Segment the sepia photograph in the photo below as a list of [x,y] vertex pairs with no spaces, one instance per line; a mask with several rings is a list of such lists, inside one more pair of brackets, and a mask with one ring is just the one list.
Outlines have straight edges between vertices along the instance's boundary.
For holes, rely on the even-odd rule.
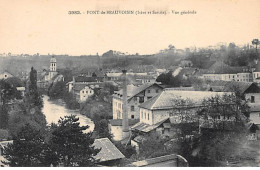
[[260,0],[254,0],[87,0],[0,0],[0,167],[95,167],[99,168],[114,167],[244,167],[260,167]]

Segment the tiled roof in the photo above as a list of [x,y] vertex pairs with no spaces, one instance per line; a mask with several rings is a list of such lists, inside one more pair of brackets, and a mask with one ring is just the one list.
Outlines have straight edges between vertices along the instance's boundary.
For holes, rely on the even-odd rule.
[[88,84],[90,83],[86,84],[87,83],[75,83],[73,89],[75,90],[73,91],[79,92],[80,91],[87,86],[91,87],[92,85],[96,86],[97,84],[100,88],[100,83],[93,82],[93,83]]
[[101,162],[109,161],[114,160],[125,158],[125,157],[116,147],[108,138],[100,138],[102,139],[97,139],[95,140],[93,145],[94,147],[100,149],[101,147],[101,150],[94,158],[100,161]]
[[232,67],[226,64],[219,61],[216,62],[208,68],[208,70],[206,74],[236,74],[242,72],[243,72],[243,68],[241,67]]
[[101,77],[90,77],[82,76],[78,76],[76,77],[75,78],[75,82],[94,82],[101,81],[104,79]]
[[[159,85],[160,84],[154,83],[149,83],[145,84],[139,87],[132,85],[128,85],[127,88],[127,92],[128,100],[129,100],[133,97],[149,87],[153,86],[151,85],[156,85],[162,88],[164,88]],[[121,97],[123,93],[123,89],[120,90],[116,92],[115,92],[114,96],[118,95],[120,96],[121,94]]]
[[214,82],[210,83],[210,87],[212,87],[212,90],[215,91],[217,89],[224,92],[234,92],[235,89],[239,91],[240,93],[244,93],[250,88],[254,88],[254,92],[258,93],[259,91],[260,93],[260,89],[255,83],[251,82],[246,82],[230,81],[212,81]]
[[161,125],[163,123],[169,119],[170,118],[166,118],[161,121],[153,125],[145,124],[147,123],[140,122],[131,127],[131,129],[133,129],[144,132],[146,133],[151,131],[155,129]]
[[138,106],[141,108],[145,108],[150,110],[165,109],[169,109],[174,107],[174,101],[172,100],[180,98],[181,99],[187,99],[191,100],[194,104],[200,105],[204,99],[217,96],[222,96],[225,94],[232,94],[228,92],[221,92],[201,91],[178,91],[171,89],[165,89],[164,91],[157,96],[147,101],[140,105]]
[[[122,126],[122,119],[110,119],[109,122],[112,126]],[[137,123],[138,121],[139,123],[139,119],[129,119],[128,121],[130,126],[131,126]]]

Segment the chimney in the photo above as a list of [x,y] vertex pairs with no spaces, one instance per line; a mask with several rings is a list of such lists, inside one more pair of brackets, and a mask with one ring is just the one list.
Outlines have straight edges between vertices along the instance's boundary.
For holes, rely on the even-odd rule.
[[122,136],[124,140],[125,139],[129,137],[130,135],[129,125],[128,118],[128,113],[127,108],[128,110],[127,103],[127,78],[126,74],[127,70],[122,70],[123,74],[123,112],[122,127],[123,125],[122,130],[123,130],[122,134],[123,132]]

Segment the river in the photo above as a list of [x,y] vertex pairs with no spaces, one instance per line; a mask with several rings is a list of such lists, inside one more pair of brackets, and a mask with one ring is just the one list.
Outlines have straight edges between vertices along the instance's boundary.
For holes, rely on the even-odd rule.
[[62,117],[66,116],[75,115],[78,117],[79,117],[79,121],[81,126],[85,126],[87,125],[90,127],[84,132],[89,132],[94,130],[94,123],[87,117],[79,113],[79,110],[70,110],[65,107],[65,103],[60,100],[49,100],[49,97],[45,95],[43,97],[43,105],[44,103],[43,110],[42,110],[45,116],[46,116],[46,120],[48,124],[54,123],[58,123],[58,120]]

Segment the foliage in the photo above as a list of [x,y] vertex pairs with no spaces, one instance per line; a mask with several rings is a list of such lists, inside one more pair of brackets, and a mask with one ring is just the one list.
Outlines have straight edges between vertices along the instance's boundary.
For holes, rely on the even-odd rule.
[[41,135],[41,133],[34,128],[28,124],[25,125],[25,126],[20,129],[19,133],[14,137],[13,144],[9,144],[5,149],[3,153],[3,155],[7,161],[3,162],[3,163],[8,165],[12,167],[29,167],[42,166],[46,166],[44,159],[44,153],[46,146],[44,143],[44,139]]
[[140,142],[139,149],[140,147],[138,158],[139,156],[139,160],[147,159],[148,158],[152,158],[160,156],[166,155],[167,153],[166,149],[164,145],[165,141],[162,139],[156,134],[152,134],[150,135],[145,137],[141,143]]
[[49,89],[48,94],[51,99],[62,99],[66,93],[66,83],[62,81],[59,81],[59,82],[52,84]]
[[68,166],[93,166],[96,160],[92,157],[94,156],[100,151],[99,149],[95,149],[93,145],[94,141],[95,140],[91,137],[93,133],[84,133],[84,131],[90,127],[86,126],[79,126],[79,121],[78,123],[79,118],[75,118],[77,117],[72,115],[70,116],[65,116],[65,118],[61,118],[58,122],[57,126],[53,126],[52,134],[49,142],[53,153],[55,153],[58,158],[59,162],[60,163],[67,167]]
[[125,145],[120,142],[122,141],[115,141],[113,142],[117,148],[118,149],[119,149],[122,154],[127,158],[131,158],[132,156],[136,154],[136,151],[134,147],[130,145]]
[[175,76],[172,75],[172,71],[171,71],[167,73],[163,73],[157,77],[156,81],[159,82],[163,83],[161,84],[169,85],[173,87],[179,87],[181,84],[182,79],[181,78],[179,75]]
[[21,94],[16,90],[16,87],[12,86],[13,85],[4,80],[0,80],[0,88],[1,92],[0,90],[1,100],[2,104],[5,104],[11,100],[16,99],[16,98],[19,99],[21,98]]
[[95,127],[94,132],[95,130],[97,137],[95,138],[107,138],[111,140],[112,139],[112,135],[109,131],[108,126],[108,120],[104,119],[100,119],[102,120],[98,120],[93,123],[95,123]]
[[78,102],[75,98],[73,94],[70,92],[65,91],[67,92],[64,94],[64,98],[63,98],[66,104],[66,107],[69,109],[74,109],[72,110],[77,109],[81,108],[80,107],[80,104]]
[[42,108],[43,106],[42,96],[40,95],[38,90],[37,87],[37,72],[32,66],[30,74],[29,90],[30,91],[26,92],[26,97],[30,104],[31,104],[37,107]]
[[11,137],[9,131],[5,129],[0,129],[0,141],[2,141],[4,139],[9,140]]
[[[219,96],[204,99],[201,106],[196,112],[197,116],[193,116],[194,112],[190,112],[188,107],[184,107],[193,105],[187,100],[178,100],[174,102],[176,107],[180,106],[184,109],[174,109],[174,114],[179,117],[181,123],[174,125],[174,129],[178,129],[177,138],[168,142],[166,146],[168,151],[172,153],[178,153],[186,158],[191,166],[220,166],[220,162],[226,161],[232,157],[239,157],[240,155],[239,149],[245,144],[247,133],[245,126],[247,120],[241,109],[242,108],[239,97],[235,95],[225,95],[221,97]],[[189,117],[195,117],[192,119]],[[189,137],[191,134],[193,137]]]
[[28,124],[34,128],[36,130],[43,134],[45,133],[45,128],[47,123],[46,120],[45,116],[41,111],[41,110],[36,107],[30,109],[29,110],[23,102],[20,106],[19,111],[10,114],[10,116],[8,124],[8,128],[12,136],[17,136],[21,128],[27,124]]
[[22,82],[19,78],[15,77],[10,77],[5,80],[5,81],[11,85],[11,86],[16,88],[17,87],[24,87],[25,86],[24,82]]

